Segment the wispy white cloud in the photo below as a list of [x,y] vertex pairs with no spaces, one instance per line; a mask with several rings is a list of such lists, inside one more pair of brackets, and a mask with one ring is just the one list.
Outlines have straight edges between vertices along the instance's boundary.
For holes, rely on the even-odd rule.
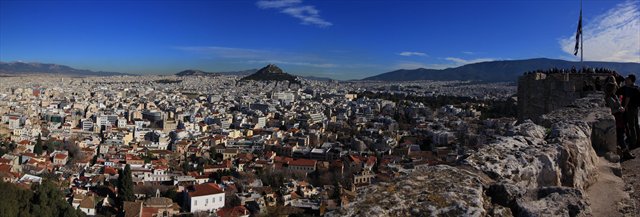
[[474,55],[475,53],[476,52],[468,51],[464,51],[461,53],[468,55]]
[[330,63],[321,63],[301,62],[284,61],[280,60],[251,60],[247,62],[250,63],[271,64],[291,65],[302,66],[321,68],[333,68],[338,66],[338,65]]
[[[583,26],[584,56],[584,60],[605,61],[632,62],[640,62],[640,1],[629,1],[618,4],[613,8],[589,21]],[[571,37],[563,37],[559,42],[562,50],[567,53],[573,55],[575,43],[575,32]],[[574,60],[578,58],[574,57]]]
[[255,4],[260,8],[266,9],[273,8],[280,8],[287,7],[302,3],[302,0],[263,0],[259,1]]
[[468,59],[470,60],[460,58],[452,57],[448,57],[444,59],[452,62],[458,65],[462,65],[476,63],[480,62],[493,61],[497,59],[492,58],[486,58]]
[[443,69],[453,67],[457,66],[454,64],[450,64],[444,63],[446,64],[437,63],[427,64],[427,63],[408,61],[400,61],[393,65],[392,69],[416,69],[420,68],[431,69]]
[[334,25],[331,22],[327,21],[320,17],[320,11],[315,8],[315,6],[309,5],[302,5],[302,0],[259,0],[256,4],[259,8],[268,9],[278,9],[282,13],[289,15],[300,20],[301,24],[308,25],[314,25],[320,27],[326,27]]
[[393,69],[415,69],[419,68],[434,69],[444,69],[448,68],[457,67],[463,65],[481,62],[494,61],[498,59],[492,58],[486,58],[466,59],[455,57],[447,57],[445,58],[438,58],[445,61],[439,61],[435,63],[428,63],[412,61],[397,61],[395,65],[393,65]]
[[235,59],[241,60],[245,63],[262,63],[266,64],[271,63],[275,64],[290,65],[303,66],[321,68],[331,68],[339,66],[332,63],[328,63],[324,59],[316,57],[315,56],[301,53],[296,53],[281,51],[277,51],[257,49],[211,46],[180,46],[173,48],[182,51],[201,55],[206,58],[212,58]]
[[403,56],[409,57],[410,56],[427,56],[427,54],[422,52],[405,51],[398,53],[398,55]]
[[180,46],[178,47],[174,47],[175,49],[209,56],[213,56],[223,58],[248,58],[269,57],[275,55],[275,52],[271,51],[255,49],[237,48],[230,47],[208,46]]

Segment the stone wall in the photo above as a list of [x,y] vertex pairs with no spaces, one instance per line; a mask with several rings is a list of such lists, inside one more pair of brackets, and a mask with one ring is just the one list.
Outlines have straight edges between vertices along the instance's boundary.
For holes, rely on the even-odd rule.
[[593,84],[597,76],[603,81],[607,75],[603,74],[567,73],[550,74],[538,73],[532,73],[520,77],[518,81],[518,89],[517,93],[518,99],[518,118],[520,122],[529,119],[533,120],[535,123],[539,123],[539,116],[572,104],[576,100],[592,92],[590,91],[584,91],[585,84]]

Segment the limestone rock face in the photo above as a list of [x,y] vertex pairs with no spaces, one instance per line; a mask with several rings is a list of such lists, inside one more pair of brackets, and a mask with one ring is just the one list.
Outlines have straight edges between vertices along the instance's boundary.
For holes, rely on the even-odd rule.
[[[418,167],[411,173],[405,177],[398,178],[396,182],[384,183],[367,187],[358,193],[358,200],[348,206],[329,214],[329,216],[486,216],[491,203],[483,192],[486,182],[475,173],[470,171],[449,166],[441,165],[428,167]],[[506,212],[503,210],[496,210],[496,212]]]
[[597,168],[598,157],[591,145],[591,127],[586,122],[578,122],[572,123],[559,122],[554,125],[547,142],[555,144],[559,153],[557,161],[561,170],[561,185],[575,188],[583,190],[593,183],[597,180]]
[[520,135],[498,138],[497,142],[487,145],[466,159],[464,163],[484,172],[496,180],[504,180],[519,186],[527,188],[535,188],[547,186],[566,186],[584,189],[594,182],[597,176],[596,171],[597,156],[591,145],[591,129],[587,123],[574,121],[574,123],[558,122],[554,124],[548,136],[544,136],[545,129],[530,122],[526,122],[516,127]]
[[562,172],[556,160],[560,155],[558,149],[555,145],[549,145],[543,140],[536,140],[535,138],[519,136],[499,138],[497,142],[493,144],[489,144],[467,158],[465,163],[485,173],[490,177],[496,180],[504,180],[515,185],[527,188],[535,188],[539,186],[552,186],[559,185],[561,181]]
[[572,105],[541,116],[541,124],[546,127],[551,127],[555,124],[560,122],[567,123],[574,123],[578,122],[585,123],[590,126],[592,131],[591,133],[592,147],[598,153],[603,154],[609,152],[616,153],[617,146],[616,139],[615,119],[608,108],[604,104],[603,96],[600,94],[593,94],[586,97],[576,100]]
[[531,191],[524,197],[517,199],[517,216],[529,217],[548,216],[559,216],[574,217],[591,216],[591,210],[587,201],[587,199],[581,191],[574,188],[560,187],[546,187]]
[[595,95],[578,100],[580,106],[569,107],[542,117],[543,122],[548,122],[549,134],[545,136],[547,129],[528,121],[516,126],[517,136],[498,138],[497,142],[486,145],[466,159],[464,163],[484,172],[494,179],[506,181],[525,188],[536,188],[548,186],[564,186],[577,188],[583,190],[597,180],[596,166],[598,159],[597,155],[592,146],[592,126],[598,123],[604,126],[610,118],[605,111],[600,109],[602,100],[599,95]]

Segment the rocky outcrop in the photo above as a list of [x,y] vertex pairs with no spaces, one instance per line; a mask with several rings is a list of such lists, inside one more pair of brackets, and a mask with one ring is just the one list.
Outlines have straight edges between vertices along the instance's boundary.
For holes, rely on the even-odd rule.
[[459,167],[440,166],[420,168],[405,177],[398,178],[396,182],[382,183],[367,188],[359,194],[359,199],[351,205],[338,211],[334,214],[349,216],[410,216],[414,215],[429,216],[591,216],[590,202],[584,191],[598,180],[598,168],[599,158],[593,146],[606,149],[615,144],[615,133],[612,142],[610,127],[615,124],[607,110],[603,108],[602,96],[596,94],[577,100],[575,104],[543,116],[539,120],[544,124],[538,125],[530,121],[525,121],[515,127],[516,135],[497,138],[496,142],[484,146],[464,160]]
[[344,208],[329,214],[329,216],[486,216],[492,207],[489,199],[484,193],[484,187],[490,182],[480,175],[471,171],[449,166],[442,165],[430,167],[426,166],[418,167],[407,176],[397,180],[397,182],[383,183],[365,188],[358,192],[358,201]]
[[540,119],[540,124],[546,127],[551,127],[557,123],[586,123],[591,129],[591,140],[592,146],[596,152],[602,155],[608,152],[616,152],[617,147],[616,138],[615,120],[609,109],[604,104],[603,96],[599,94],[594,94],[576,100],[567,107],[556,110],[554,112],[542,115]]

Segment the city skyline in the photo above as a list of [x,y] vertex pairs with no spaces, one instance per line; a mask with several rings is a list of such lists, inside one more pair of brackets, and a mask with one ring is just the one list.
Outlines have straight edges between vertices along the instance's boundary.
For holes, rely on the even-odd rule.
[[[1,1],[0,14],[0,62],[18,61],[52,63],[67,65],[77,68],[138,74],[172,74],[185,69],[198,69],[206,71],[232,71],[258,68],[269,63],[281,65],[288,72],[299,75],[327,77],[338,79],[353,79],[366,77],[397,69],[431,68],[439,69],[483,61],[523,59],[542,57],[575,61],[579,59],[572,55],[575,31],[579,13],[579,1],[518,1],[514,2],[496,1],[475,2],[467,1],[384,2],[279,0],[275,1],[237,1],[207,2],[200,1],[124,2],[84,1],[77,2],[59,1],[47,2]],[[638,1],[585,1],[584,10],[585,60],[628,62],[640,62],[640,15]]]

